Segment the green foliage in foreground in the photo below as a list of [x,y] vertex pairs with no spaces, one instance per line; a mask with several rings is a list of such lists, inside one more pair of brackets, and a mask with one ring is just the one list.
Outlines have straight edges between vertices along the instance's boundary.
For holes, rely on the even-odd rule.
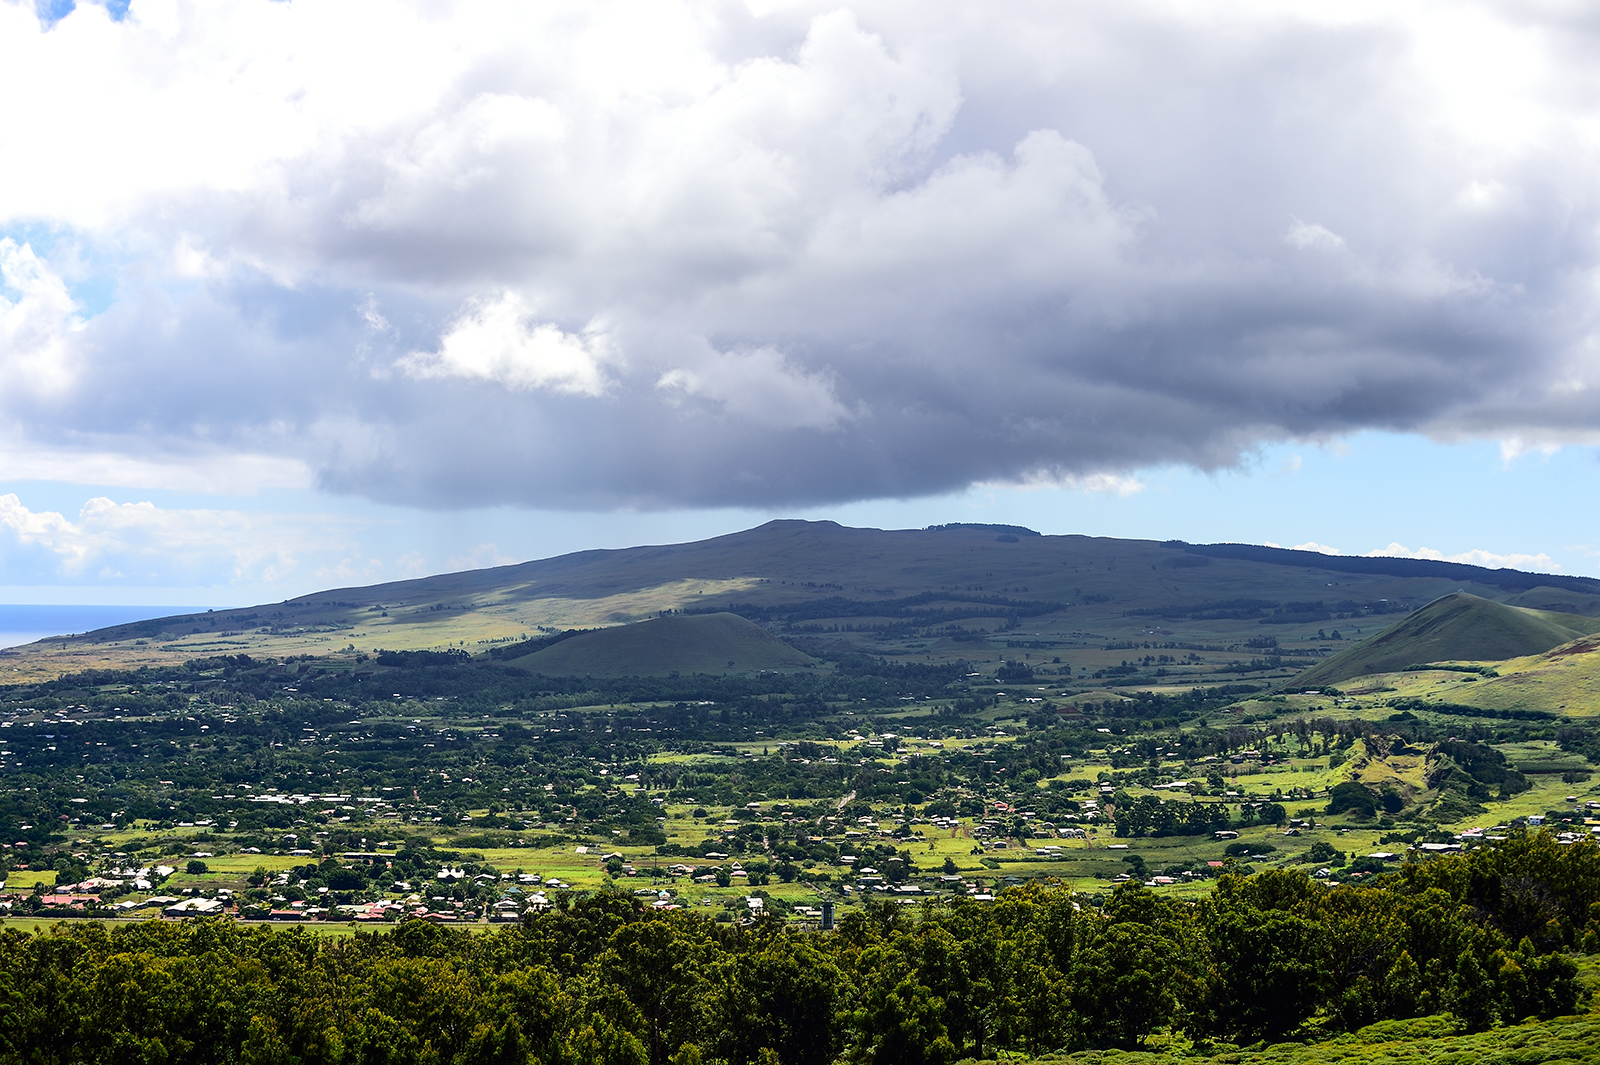
[[344,940],[222,922],[62,925],[43,935],[0,932],[0,1063],[163,1062],[388,1063],[613,1063],[621,1065],[871,1062],[942,1065],[963,1056],[1141,1047],[1156,1033],[1205,1045],[1267,1042],[1449,1012],[1453,1027],[1471,1030],[1570,1013],[1582,997],[1567,945],[1600,946],[1600,846],[1587,842],[1566,848],[1544,834],[1469,855],[1411,867],[1382,885],[1326,887],[1286,870],[1223,878],[1213,895],[1195,904],[1126,885],[1099,905],[1038,883],[1007,891],[990,906],[962,899],[911,909],[886,903],[849,915],[833,934],[795,931],[765,919],[738,926],[689,912],[647,912],[630,896],[603,894],[530,918],[520,927],[479,935],[420,922]]

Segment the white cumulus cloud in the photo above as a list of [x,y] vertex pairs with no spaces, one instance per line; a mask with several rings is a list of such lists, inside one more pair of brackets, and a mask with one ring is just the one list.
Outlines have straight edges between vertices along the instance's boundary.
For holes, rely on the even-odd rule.
[[19,246],[13,239],[0,239],[0,396],[25,392],[53,396],[71,387],[78,362],[72,340],[82,327],[76,304],[63,281],[25,244]]
[[88,499],[73,518],[54,511],[30,509],[17,494],[0,494],[0,565],[13,583],[52,583],[88,580],[104,585],[242,584],[280,582],[298,570],[303,557],[350,549],[353,529],[347,519],[223,510],[162,508],[149,502],[118,502],[102,496]]
[[537,323],[523,299],[512,293],[503,293],[492,299],[474,300],[450,326],[435,353],[414,352],[400,362],[407,374],[420,379],[450,377],[491,381],[516,390],[543,389],[576,395],[597,396],[605,391],[607,383],[603,365],[611,350],[605,334],[594,328],[578,334],[566,333],[550,323]]
[[1563,568],[1546,553],[1499,553],[1478,549],[1452,554],[1429,548],[1410,549],[1395,541],[1386,547],[1367,552],[1367,556],[1389,556],[1439,560],[1491,568],[1510,568],[1558,574]]

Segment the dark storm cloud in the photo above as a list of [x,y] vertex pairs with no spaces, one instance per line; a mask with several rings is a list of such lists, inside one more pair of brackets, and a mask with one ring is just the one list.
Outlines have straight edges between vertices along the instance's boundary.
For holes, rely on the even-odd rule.
[[[1591,29],[1513,8],[1100,5],[745,7],[719,4],[424,8],[388,15],[356,6],[232,4],[161,17],[137,0],[124,25],[83,7],[44,33],[17,4],[0,4],[0,79],[65,87],[10,139],[38,167],[0,180],[0,219],[49,228],[55,248],[6,244],[0,407],[14,441],[173,461],[209,451],[296,459],[330,490],[429,506],[509,503],[578,508],[767,505],[930,494],[979,482],[1076,481],[1164,462],[1226,467],[1263,442],[1382,428],[1546,446],[1597,440],[1595,86],[1582,45]],[[71,285],[111,280],[119,296],[93,316],[62,296]]]

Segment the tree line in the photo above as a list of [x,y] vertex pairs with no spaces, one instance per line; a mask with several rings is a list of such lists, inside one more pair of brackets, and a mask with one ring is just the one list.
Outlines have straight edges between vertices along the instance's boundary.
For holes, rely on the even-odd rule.
[[1126,884],[1098,902],[1040,882],[1006,890],[991,905],[960,899],[911,908],[884,903],[850,915],[831,933],[793,929],[768,918],[733,924],[689,911],[647,911],[631,896],[608,893],[571,899],[512,928],[480,934],[419,921],[346,939],[218,921],[62,925],[40,934],[0,931],[0,1063],[253,1063],[680,1065],[855,1062],[946,1063],[968,1056],[1143,1045],[1160,1032],[1233,1045],[1349,1030],[1384,1019],[1448,1013],[1470,1030],[1573,1011],[1582,996],[1569,950],[1600,950],[1600,846],[1520,833],[1497,847],[1411,865],[1372,884],[1327,887],[1285,869],[1225,877],[1203,901],[1175,900]]

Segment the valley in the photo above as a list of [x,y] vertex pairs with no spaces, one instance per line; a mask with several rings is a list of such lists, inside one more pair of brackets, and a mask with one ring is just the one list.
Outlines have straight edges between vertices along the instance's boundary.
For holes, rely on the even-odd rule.
[[[269,608],[142,622],[21,648],[0,658],[12,682],[0,688],[0,862],[8,929],[144,928],[152,917],[222,916],[238,927],[359,943],[371,928],[441,927],[478,935],[524,934],[605,905],[735,936],[824,936],[868,922],[924,922],[1054,892],[1110,914],[1136,895],[1185,915],[1253,882],[1290,884],[1307,899],[1383,896],[1452,863],[1496,862],[1503,849],[1544,845],[1599,862],[1600,662],[1592,581],[1388,559],[1330,559],[1287,551],[1037,537],[989,526],[893,533],[776,523],[723,542],[581,556],[371,589],[334,591]],[[1584,946],[1587,926],[1577,920],[1527,966]],[[1330,999],[1292,1023],[1347,1030]],[[1070,1044],[1130,1045],[1125,1038],[1056,1035]],[[1173,1033],[1192,1023],[1172,1014],[1154,1027]]]

